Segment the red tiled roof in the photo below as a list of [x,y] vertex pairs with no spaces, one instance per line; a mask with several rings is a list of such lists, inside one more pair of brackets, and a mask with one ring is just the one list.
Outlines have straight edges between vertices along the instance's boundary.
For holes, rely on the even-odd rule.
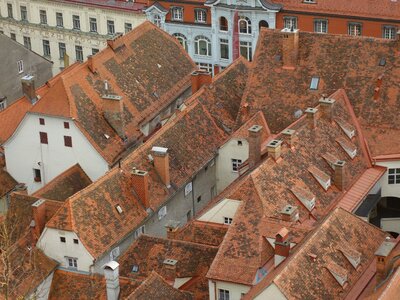
[[24,97],[23,97],[12,104],[2,111],[0,111],[0,144],[3,144],[14,132],[22,120],[26,113],[31,107],[30,101]]
[[0,167],[0,198],[1,198],[8,193],[13,190],[17,183],[13,177],[6,171],[4,170]]

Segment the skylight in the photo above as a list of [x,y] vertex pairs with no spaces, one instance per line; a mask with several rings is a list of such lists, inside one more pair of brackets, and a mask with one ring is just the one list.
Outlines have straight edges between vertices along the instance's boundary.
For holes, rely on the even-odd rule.
[[380,58],[379,62],[379,66],[385,66],[386,64],[386,60],[383,56],[382,58]]
[[319,81],[319,77],[312,77],[310,87],[311,90],[316,90],[318,89]]

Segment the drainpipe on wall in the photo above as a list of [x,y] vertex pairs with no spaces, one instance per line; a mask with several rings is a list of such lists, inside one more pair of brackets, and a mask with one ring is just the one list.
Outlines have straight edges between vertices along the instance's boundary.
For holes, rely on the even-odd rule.
[[194,182],[197,176],[195,175],[192,179],[192,199],[193,213],[192,218],[194,218],[196,212],[195,207],[195,201],[194,199],[195,195]]

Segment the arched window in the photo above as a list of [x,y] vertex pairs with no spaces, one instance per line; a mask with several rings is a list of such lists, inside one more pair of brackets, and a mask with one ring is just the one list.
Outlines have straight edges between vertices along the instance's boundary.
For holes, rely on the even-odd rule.
[[259,23],[259,28],[263,28],[261,27],[265,28],[269,28],[269,25],[267,21],[263,20],[262,19]]
[[153,22],[156,26],[161,27],[161,19],[160,15],[156,14],[155,16],[154,14],[153,21]]
[[187,51],[187,39],[183,34],[179,33],[175,33],[172,35],[176,38],[186,51]]
[[228,22],[226,18],[222,16],[221,18],[220,16],[220,31],[228,31]]
[[239,19],[239,32],[245,34],[251,34],[251,22],[249,18],[248,17],[240,16]]
[[199,55],[210,56],[211,56],[211,43],[209,39],[207,37],[203,36],[197,36],[195,39],[195,54]]

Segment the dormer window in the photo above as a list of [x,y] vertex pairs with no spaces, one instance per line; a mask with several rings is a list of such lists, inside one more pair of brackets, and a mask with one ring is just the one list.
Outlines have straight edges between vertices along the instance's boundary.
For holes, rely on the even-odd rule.
[[331,180],[330,176],[316,167],[314,166],[312,166],[308,168],[308,170],[317,181],[323,188],[326,192],[328,189],[331,185]]
[[172,20],[175,21],[183,21],[183,8],[181,7],[172,7],[171,10]]
[[345,151],[351,159],[354,159],[357,154],[357,149],[355,145],[344,138],[342,137],[336,140]]

